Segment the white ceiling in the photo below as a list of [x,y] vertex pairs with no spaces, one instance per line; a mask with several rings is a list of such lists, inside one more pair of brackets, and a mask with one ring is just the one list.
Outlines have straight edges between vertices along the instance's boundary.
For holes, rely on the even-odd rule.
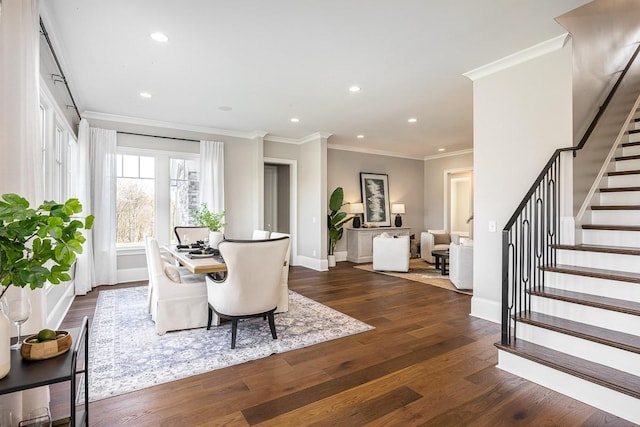
[[[271,139],[298,140],[319,131],[332,134],[329,143],[374,152],[384,152],[420,158],[439,154],[439,148],[454,152],[472,148],[472,83],[464,73],[565,33],[553,18],[584,4],[586,0],[238,0],[196,0],[176,1],[154,0],[41,0],[42,16],[80,110],[238,132],[266,132]],[[150,39],[149,33],[162,30],[171,39],[163,45]],[[363,89],[358,93],[350,93],[348,88],[356,84]],[[151,100],[139,97],[141,90],[153,94]],[[290,123],[291,117],[299,117],[300,123]],[[411,116],[419,120],[413,124],[406,122]],[[222,111],[219,107],[231,107],[232,111]]]

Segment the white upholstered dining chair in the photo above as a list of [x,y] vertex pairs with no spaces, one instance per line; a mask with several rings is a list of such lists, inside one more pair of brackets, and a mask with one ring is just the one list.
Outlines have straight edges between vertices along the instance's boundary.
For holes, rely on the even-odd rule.
[[[215,314],[223,319],[230,319],[232,323],[231,349],[235,348],[238,320],[255,317],[267,317],[273,339],[277,339],[274,316],[280,298],[282,270],[289,242],[289,237],[268,240],[225,240],[219,244],[219,250],[226,263],[227,273],[223,281],[214,281],[210,277],[206,277],[209,308],[209,320]],[[207,329],[211,328],[209,322]]]
[[145,236],[145,242],[149,274],[149,310],[156,325],[156,332],[161,335],[169,331],[203,327],[207,325],[208,318],[207,291],[204,275],[181,275],[178,267],[167,261],[161,256],[156,238]]

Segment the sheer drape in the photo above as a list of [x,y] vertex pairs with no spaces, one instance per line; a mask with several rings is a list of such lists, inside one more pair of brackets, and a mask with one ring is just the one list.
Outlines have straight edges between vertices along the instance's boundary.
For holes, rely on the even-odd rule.
[[[90,129],[89,124],[86,119],[82,119],[79,126],[77,148],[75,152],[74,164],[75,170],[75,178],[72,183],[72,196],[78,198],[83,206],[83,216],[87,216],[93,213],[90,192],[91,175],[89,171],[90,157]],[[87,240],[83,246],[83,252],[77,256],[75,276],[75,295],[84,295],[95,286],[94,262],[93,251],[93,232],[90,230],[83,230],[84,235]]]
[[[44,195],[42,156],[40,144],[39,95],[39,17],[37,0],[2,0],[2,8],[0,16],[0,194],[9,193],[17,193],[29,200],[31,204],[37,206],[43,201]],[[9,409],[18,417],[26,416],[30,410],[48,405],[49,398],[48,387],[40,387],[30,390],[0,396],[0,404]],[[45,326],[44,291],[12,288],[5,296],[16,296],[21,292],[29,298],[32,308],[32,314],[29,319],[23,326],[23,332],[30,333]]]
[[93,229],[93,244],[95,281],[96,285],[109,285],[117,283],[116,230],[116,131],[96,128],[90,128],[89,167],[91,176],[90,187],[91,211],[95,217]]
[[206,141],[202,140],[200,144],[200,203],[206,203],[210,211],[215,212],[222,212],[224,209],[224,143],[219,141]]
[[11,192],[20,194],[34,204],[42,203],[44,193],[42,170],[42,155],[40,146],[39,95],[39,25],[38,4],[37,0],[3,0],[0,19],[0,194]]

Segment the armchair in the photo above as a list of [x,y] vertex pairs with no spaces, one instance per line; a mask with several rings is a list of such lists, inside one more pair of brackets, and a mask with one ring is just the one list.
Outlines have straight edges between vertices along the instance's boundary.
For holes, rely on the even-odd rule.
[[199,275],[192,275],[182,276],[176,266],[163,260],[156,239],[146,236],[145,241],[148,263],[150,287],[149,292],[149,310],[156,325],[156,331],[160,336],[168,331],[203,327],[207,325],[207,291],[204,279]]
[[[217,283],[207,276],[206,280],[209,308],[209,320],[215,313],[221,318],[231,319],[232,325],[231,349],[235,348],[238,320],[253,317],[267,317],[273,339],[277,339],[274,316],[280,298],[282,271],[289,242],[289,237],[267,240],[225,240],[219,244],[219,250],[225,261],[227,269],[227,274],[224,280]],[[207,329],[211,328],[209,323]]]
[[390,236],[383,232],[382,234],[373,238],[373,270],[378,271],[391,271],[408,272],[410,255],[410,236]]
[[252,240],[264,240],[269,239],[270,233],[268,230],[262,230],[254,229],[252,235]]
[[449,279],[457,289],[473,289],[473,241],[466,238],[460,238],[459,242],[453,242],[450,244],[449,255]]
[[435,259],[431,253],[435,250],[448,250],[451,239],[449,232],[445,230],[428,230],[421,233],[421,258],[429,263],[434,263]]

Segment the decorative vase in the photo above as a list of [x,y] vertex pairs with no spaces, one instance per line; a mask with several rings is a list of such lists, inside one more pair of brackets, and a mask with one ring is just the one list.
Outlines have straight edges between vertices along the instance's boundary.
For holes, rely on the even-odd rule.
[[328,255],[328,266],[331,267],[335,267],[336,265],[336,260],[335,255]]
[[10,348],[11,342],[11,322],[6,315],[3,310],[0,310],[0,378],[4,378],[9,373],[11,364],[11,352]]
[[218,249],[218,245],[223,239],[224,241],[224,236],[222,232],[216,231],[211,231],[209,235],[209,247],[213,248],[214,249]]

